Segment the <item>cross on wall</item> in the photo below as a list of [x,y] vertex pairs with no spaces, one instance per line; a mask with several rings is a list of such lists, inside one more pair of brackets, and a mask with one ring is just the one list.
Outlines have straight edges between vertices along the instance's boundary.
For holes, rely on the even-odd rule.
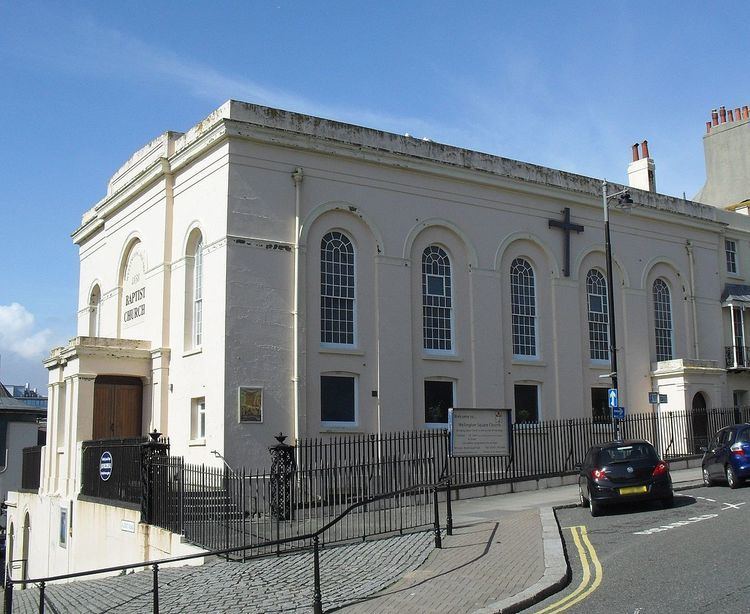
[[570,277],[570,235],[571,231],[579,233],[584,231],[584,226],[570,222],[570,207],[565,207],[562,212],[563,214],[563,221],[548,219],[549,228],[560,228],[564,233],[564,254],[563,273],[565,277]]

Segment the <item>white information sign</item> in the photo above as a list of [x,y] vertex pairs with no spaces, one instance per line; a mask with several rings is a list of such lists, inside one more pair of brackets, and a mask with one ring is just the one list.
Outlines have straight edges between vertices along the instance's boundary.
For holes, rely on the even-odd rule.
[[450,408],[449,413],[449,426],[451,438],[451,456],[507,456],[511,454],[511,409],[465,408]]

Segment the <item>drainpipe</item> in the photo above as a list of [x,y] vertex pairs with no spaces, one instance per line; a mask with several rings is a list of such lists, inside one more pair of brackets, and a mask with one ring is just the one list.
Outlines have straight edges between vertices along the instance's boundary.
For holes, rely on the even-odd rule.
[[299,319],[300,297],[300,256],[299,252],[300,246],[300,199],[301,185],[303,178],[303,169],[298,167],[292,174],[295,190],[295,222],[293,248],[294,253],[293,274],[293,378],[294,437],[298,440],[302,431],[302,422],[300,414],[300,367],[299,332],[300,324]]
[[693,323],[694,349],[694,359],[700,359],[699,345],[697,309],[695,291],[695,263],[692,243],[688,240],[686,243],[686,248],[689,260],[690,284],[690,299]]

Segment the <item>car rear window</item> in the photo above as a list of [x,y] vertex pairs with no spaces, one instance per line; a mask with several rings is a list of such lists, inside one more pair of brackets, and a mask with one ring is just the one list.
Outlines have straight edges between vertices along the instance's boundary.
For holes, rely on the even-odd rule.
[[605,448],[600,451],[597,460],[599,466],[620,462],[630,462],[642,460],[658,460],[655,450],[651,445],[645,444],[633,444],[615,447]]
[[738,432],[736,440],[738,442],[750,442],[750,427],[743,429]]

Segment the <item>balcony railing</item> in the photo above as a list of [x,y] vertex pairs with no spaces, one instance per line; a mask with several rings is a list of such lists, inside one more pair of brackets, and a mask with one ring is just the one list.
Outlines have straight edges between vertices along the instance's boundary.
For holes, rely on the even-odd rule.
[[42,446],[34,446],[23,449],[22,466],[22,473],[21,488],[24,490],[38,491],[40,484],[40,477],[41,455]]
[[750,369],[750,347],[744,346],[726,346],[725,350],[726,369]]

